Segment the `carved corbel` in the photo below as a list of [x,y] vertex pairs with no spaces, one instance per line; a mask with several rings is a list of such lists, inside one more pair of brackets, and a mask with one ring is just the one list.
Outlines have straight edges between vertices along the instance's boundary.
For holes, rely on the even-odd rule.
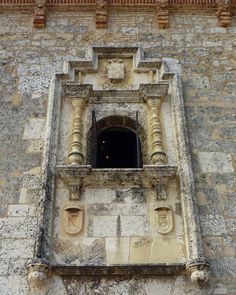
[[28,280],[31,286],[31,287],[35,288],[35,287],[39,288],[44,285],[48,277],[48,275],[50,268],[49,262],[45,259],[38,258],[34,258],[29,262],[27,266],[28,274]]
[[160,29],[164,29],[169,27],[169,15],[168,4],[168,0],[158,0],[157,7],[157,18],[158,24]]
[[33,24],[34,28],[44,28],[46,24],[46,1],[44,0],[36,0],[35,3],[34,17]]
[[198,258],[188,262],[186,265],[188,271],[190,272],[191,276],[191,281],[194,283],[200,283],[198,284],[206,283],[209,281],[210,275],[209,268],[209,264],[206,260],[205,258]]
[[221,27],[228,27],[231,23],[232,22],[232,18],[231,7],[230,0],[218,0],[218,9],[217,14],[220,24]]
[[70,185],[69,188],[69,193],[70,191],[69,198],[71,201],[75,200],[79,200],[80,198],[81,186],[79,185]]
[[96,28],[99,29],[103,29],[107,28],[108,8],[108,1],[106,0],[96,0]]

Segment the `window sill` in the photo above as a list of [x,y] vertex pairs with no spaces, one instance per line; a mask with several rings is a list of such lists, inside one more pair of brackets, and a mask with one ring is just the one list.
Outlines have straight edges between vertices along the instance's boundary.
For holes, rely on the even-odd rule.
[[119,169],[115,168],[105,169],[92,168],[92,167],[88,165],[81,166],[61,165],[56,167],[56,172],[59,176],[62,181],[68,185],[73,185],[94,186],[100,187],[102,186],[111,187],[118,186],[116,187],[135,186],[150,187],[155,185],[158,183],[165,184],[171,179],[175,178],[177,170],[177,166],[162,166],[146,165],[142,168],[123,168]]
[[144,264],[122,265],[84,265],[80,266],[58,265],[54,265],[51,267],[53,271],[60,275],[65,276],[85,276],[89,275],[96,276],[118,276],[141,275],[168,275],[181,274],[185,272],[186,268],[185,263],[158,263],[156,264]]

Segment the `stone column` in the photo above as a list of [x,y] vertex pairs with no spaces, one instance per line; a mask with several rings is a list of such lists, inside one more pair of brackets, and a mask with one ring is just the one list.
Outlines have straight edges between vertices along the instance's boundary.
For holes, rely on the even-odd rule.
[[68,155],[68,160],[69,164],[74,165],[80,165],[82,164],[84,159],[83,150],[82,138],[83,130],[83,125],[82,116],[86,103],[86,99],[84,98],[73,98],[72,103],[74,116],[73,121],[72,137],[71,146],[71,150],[69,154]]
[[165,165],[166,161],[166,155],[163,148],[162,139],[162,130],[160,118],[161,97],[147,97],[147,104],[149,108],[150,112],[149,118],[151,130],[152,146],[152,150],[151,159],[153,164],[156,165]]

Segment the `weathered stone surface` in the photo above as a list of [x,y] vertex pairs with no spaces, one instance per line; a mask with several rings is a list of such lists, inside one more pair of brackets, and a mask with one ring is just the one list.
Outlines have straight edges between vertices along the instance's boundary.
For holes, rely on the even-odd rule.
[[201,172],[206,173],[230,173],[234,172],[234,169],[232,165],[232,160],[230,155],[228,154],[217,152],[212,153],[204,152],[199,152],[198,155],[199,163]]
[[[49,83],[54,73],[61,70],[63,61],[76,59],[83,56],[84,49],[95,44],[99,46],[116,45],[124,46],[131,45],[144,47],[146,58],[167,57],[179,59],[182,66],[182,74],[184,98],[191,149],[194,161],[194,168],[201,224],[205,239],[205,254],[209,257],[213,277],[209,286],[201,288],[191,285],[185,276],[142,278],[103,278],[99,279],[89,278],[65,278],[66,292],[59,278],[52,277],[41,294],[128,294],[181,294],[199,295],[204,294],[226,294],[225,288],[230,295],[235,295],[235,264],[233,252],[235,248],[235,212],[234,207],[235,193],[234,160],[236,152],[235,135],[235,53],[235,26],[234,17],[231,28],[216,28],[216,17],[205,14],[189,14],[171,13],[171,27],[167,30],[161,30],[156,27],[156,11],[115,11],[111,9],[109,16],[109,30],[95,31],[94,13],[77,11],[54,11],[48,15],[46,30],[41,32],[32,29],[32,17],[19,11],[15,12],[2,12],[0,21],[1,41],[0,99],[1,103],[0,127],[1,141],[0,156],[1,160],[0,185],[1,208],[0,212],[1,234],[1,250],[0,255],[2,259],[0,283],[3,295],[20,294],[29,294],[24,271],[24,261],[32,256],[34,241],[26,239],[30,236],[34,239],[35,235],[32,225],[35,221],[27,218],[28,206],[38,207],[41,176],[25,176],[22,189],[23,174],[34,167],[41,165],[41,150]],[[90,214],[100,215],[125,216],[133,212],[137,215],[146,208],[134,208],[136,204],[144,203],[143,193],[137,188],[130,190],[117,190],[115,195],[104,194],[103,201],[90,193],[81,199],[91,204],[107,203],[112,202],[126,205],[133,202],[133,207],[113,207],[109,206],[91,207]],[[88,252],[91,260],[95,251],[103,263],[105,252],[101,242],[97,242]],[[78,245],[67,261],[70,263],[81,257]],[[26,206],[16,213],[18,201]],[[21,175],[11,174],[15,171],[19,171]],[[115,235],[118,224],[114,222]],[[34,289],[32,294],[38,293]]]

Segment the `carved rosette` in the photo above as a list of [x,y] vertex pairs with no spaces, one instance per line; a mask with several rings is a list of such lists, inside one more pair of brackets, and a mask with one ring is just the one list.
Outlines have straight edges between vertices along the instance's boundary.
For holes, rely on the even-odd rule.
[[102,29],[107,28],[107,24],[108,10],[108,5],[107,0],[96,0],[96,28],[98,29]]
[[158,0],[157,9],[157,18],[158,24],[160,29],[164,29],[169,27],[169,15],[168,4],[168,0]]
[[207,262],[205,258],[199,258],[192,260],[187,263],[186,266],[189,271],[191,275],[191,281],[194,283],[199,283],[199,284],[208,282],[210,277],[209,267],[209,263]]
[[50,268],[49,262],[46,259],[36,258],[30,261],[27,266],[28,274],[28,280],[31,286],[34,287],[40,288],[46,282]]
[[218,0],[218,8],[217,15],[219,19],[220,25],[222,27],[227,27],[231,24],[232,20],[231,5],[230,1],[228,0]]
[[34,13],[34,17],[33,24],[34,28],[44,28],[46,25],[46,9],[45,0],[36,0],[35,3],[36,4]]

